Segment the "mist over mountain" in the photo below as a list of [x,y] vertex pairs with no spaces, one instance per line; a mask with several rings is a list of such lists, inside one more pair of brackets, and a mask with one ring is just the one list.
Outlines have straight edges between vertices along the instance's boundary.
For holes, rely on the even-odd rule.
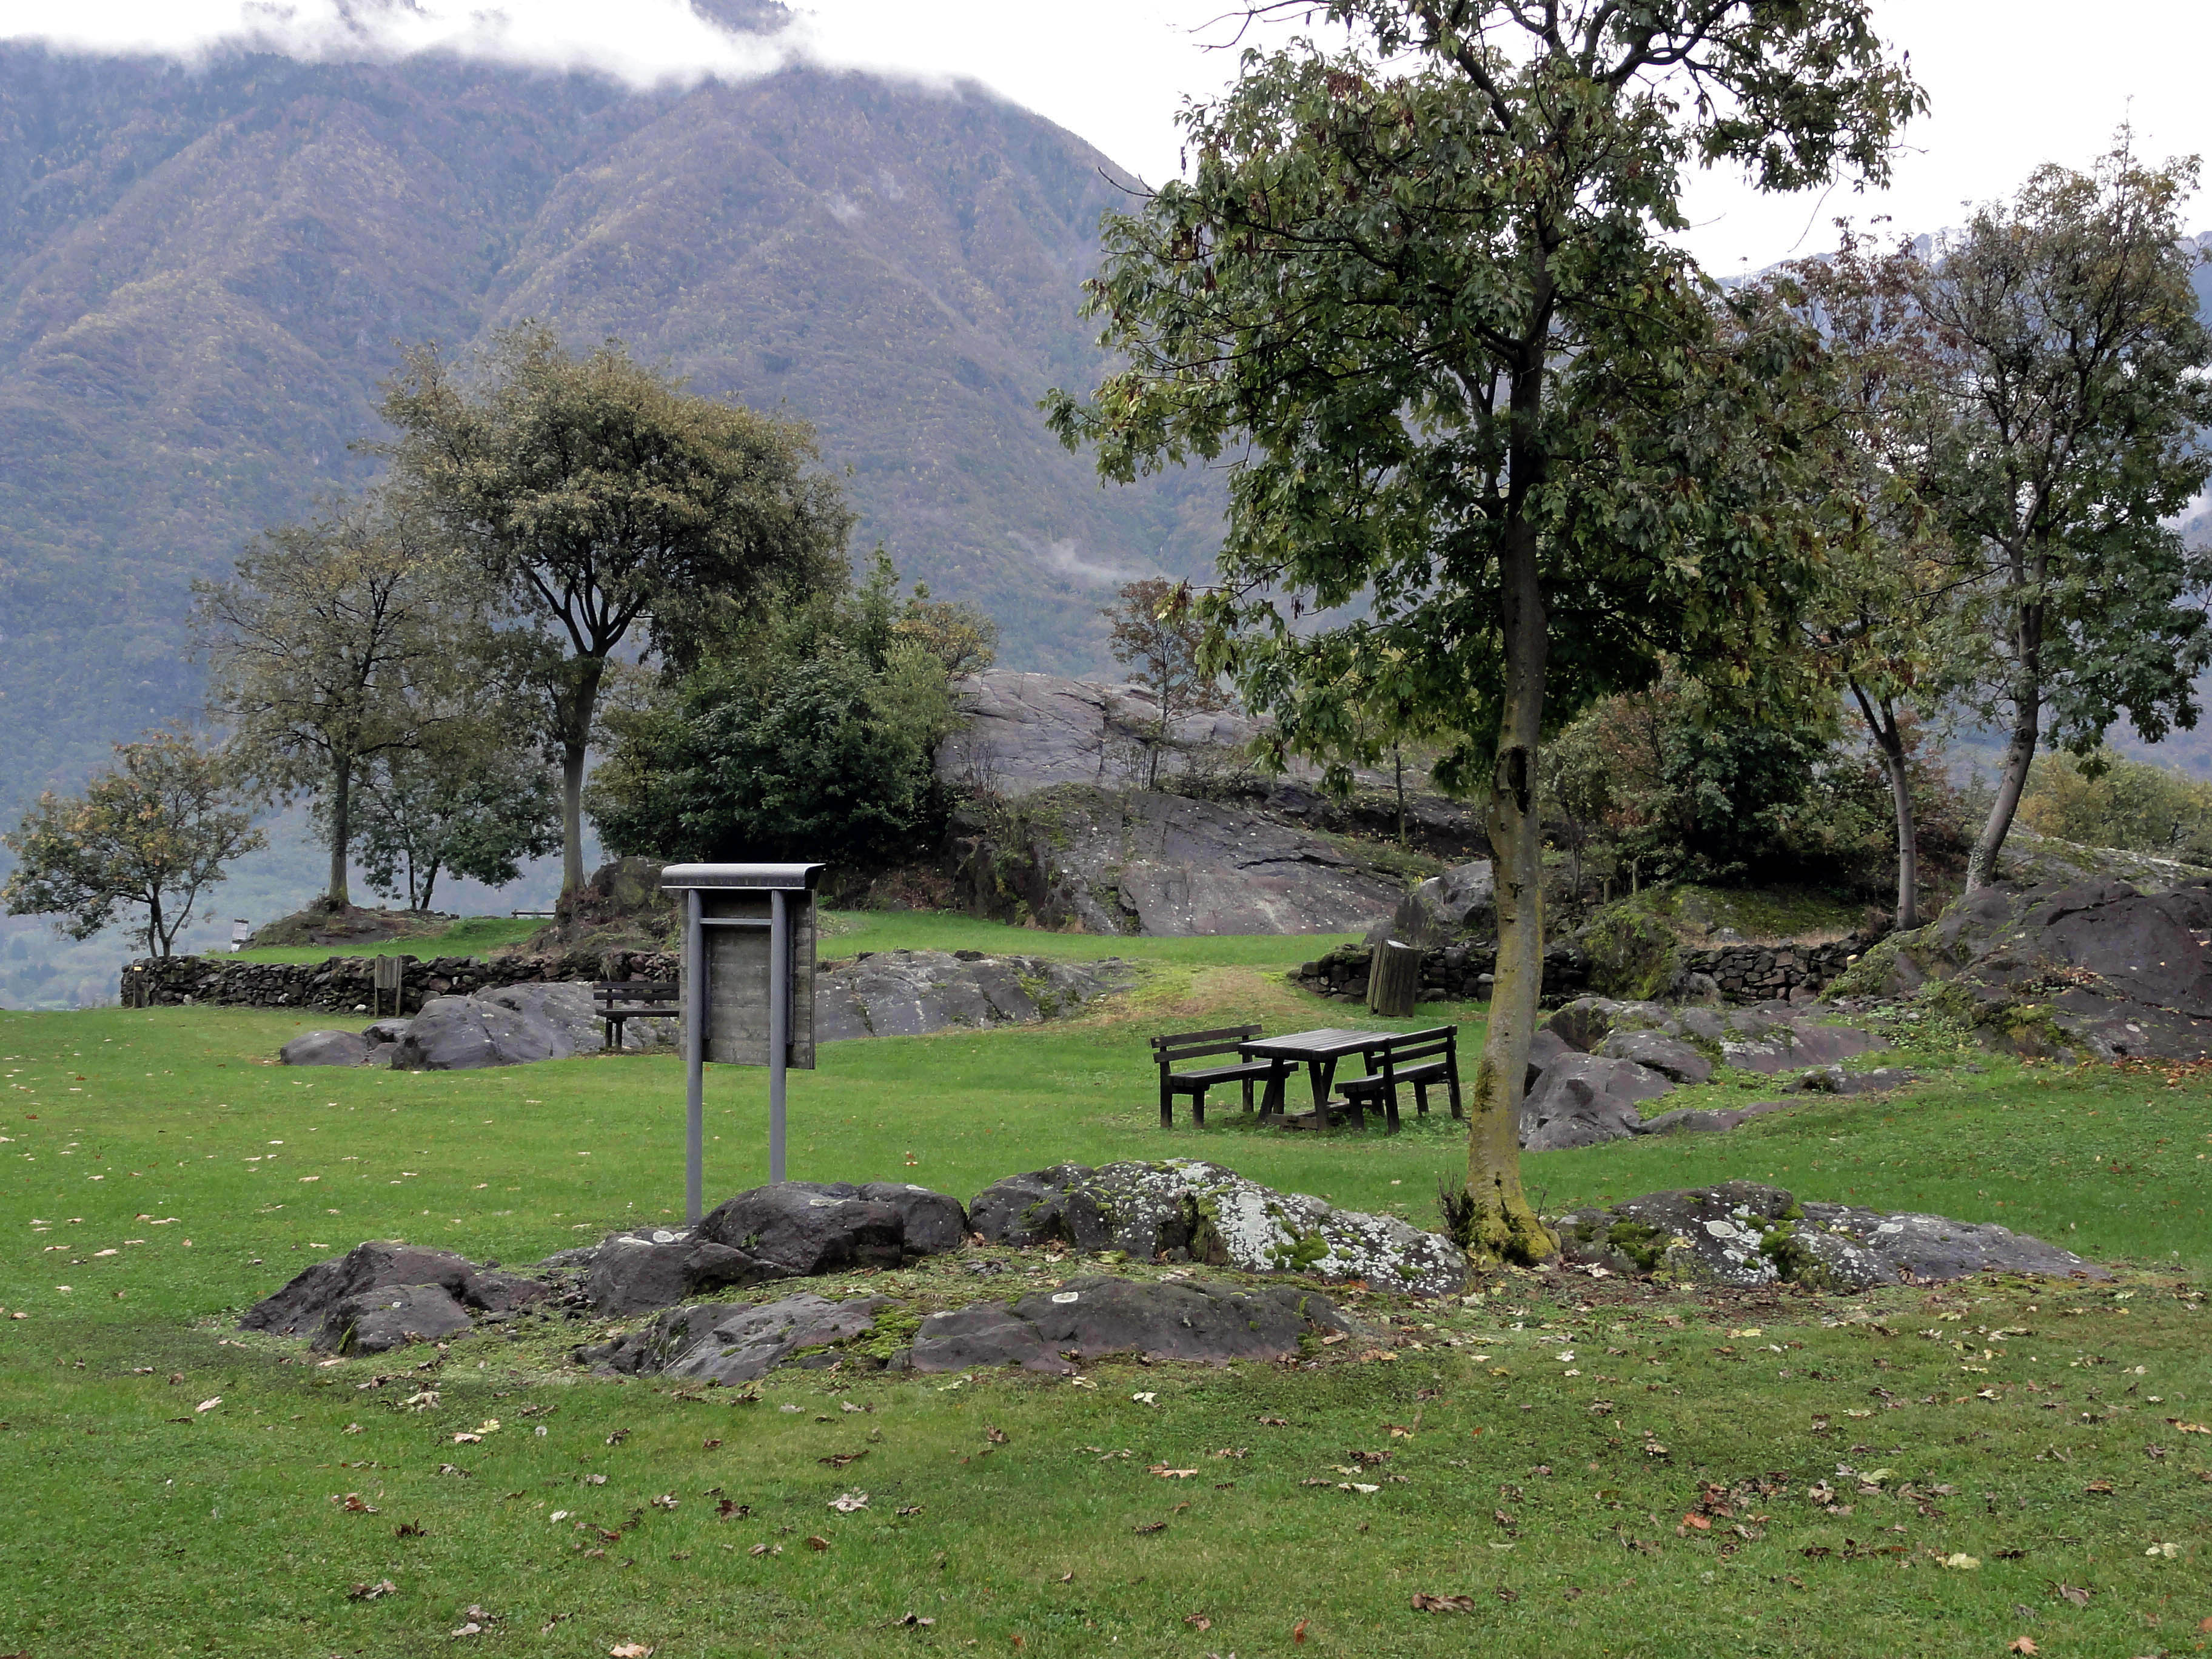
[[[219,571],[252,532],[374,471],[348,445],[378,435],[377,388],[405,344],[430,338],[461,352],[520,319],[544,319],[579,347],[611,336],[689,376],[696,390],[807,417],[861,514],[855,553],[883,541],[906,575],[997,616],[1009,665],[1086,671],[1104,662],[1097,606],[1127,574],[1209,568],[1223,497],[1217,481],[1194,472],[1109,491],[1045,432],[1035,404],[1048,386],[1092,384],[1102,363],[1077,305],[1103,211],[1127,202],[1136,184],[1076,137],[979,88],[939,89],[798,65],[761,78],[639,90],[592,74],[558,74],[437,53],[362,62],[222,49],[197,62],[72,54],[0,43],[0,813],[10,819],[38,787],[74,779],[114,740],[198,707],[199,677],[181,655],[191,579]],[[726,0],[702,13],[741,27],[774,9]]]

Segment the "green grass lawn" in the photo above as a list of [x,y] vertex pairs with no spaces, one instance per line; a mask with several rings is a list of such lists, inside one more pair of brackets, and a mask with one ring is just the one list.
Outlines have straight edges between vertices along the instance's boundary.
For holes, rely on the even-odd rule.
[[[232,1334],[235,1310],[363,1237],[397,1237],[514,1263],[675,1212],[682,1194],[682,1069],[668,1056],[612,1056],[469,1074],[287,1070],[269,1062],[297,1016],[193,1008],[0,1017],[0,1655],[419,1655],[476,1647],[533,1655],[957,1652],[1045,1654],[2001,1655],[2021,1636],[2052,1656],[2194,1652],[2212,1611],[2212,1354],[2192,1280],[2212,1268],[2212,1115],[2203,1080],[2025,1066],[1932,1046],[1905,1056],[1928,1080],[1902,1097],[1822,1100],[1734,1131],[1530,1157],[1528,1181],[1550,1206],[1729,1178],[1769,1179],[1804,1196],[2000,1221],[2124,1266],[2117,1286],[1991,1283],[1850,1298],[1699,1296],[1561,1274],[1505,1276],[1474,1304],[1349,1297],[1400,1346],[1343,1345],[1317,1369],[1098,1365],[1085,1381],[777,1373],[751,1399],[587,1379],[564,1356],[586,1327],[321,1366],[295,1344]],[[966,1197],[998,1176],[1069,1159],[1204,1155],[1267,1182],[1433,1222],[1435,1185],[1464,1155],[1449,1117],[1386,1136],[1260,1132],[1225,1102],[1204,1130],[1159,1131],[1144,1035],[1237,1017],[1285,1030],[1347,1018],[1262,972],[1325,947],[1313,940],[1141,941],[1022,933],[1030,949],[1115,949],[1158,964],[1137,994],[1065,1026],[832,1045],[791,1087],[794,1176],[912,1179]],[[762,1074],[717,1067],[708,1081],[710,1194],[763,1178]],[[869,916],[838,950],[1004,939],[944,918]],[[1005,1294],[953,1261],[851,1281],[874,1292]],[[1083,1268],[1001,1251],[1018,1286]],[[1727,1076],[1682,1101],[1765,1097]],[[1474,1597],[1474,1612],[1414,1612],[1415,1595]],[[1419,1022],[1454,1016],[1479,1041],[1480,1009],[1423,1009]]]
[[520,944],[548,925],[541,919],[483,916],[462,918],[441,930],[406,937],[340,945],[273,946],[236,952],[239,960],[270,963],[319,963],[337,957],[364,957],[402,954],[423,957],[481,956],[497,947]]

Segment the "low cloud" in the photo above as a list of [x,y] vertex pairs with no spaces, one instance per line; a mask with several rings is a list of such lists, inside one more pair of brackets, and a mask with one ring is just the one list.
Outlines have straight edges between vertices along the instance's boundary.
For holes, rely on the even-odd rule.
[[1085,558],[1073,538],[1062,538],[1040,544],[1015,533],[1009,538],[1016,546],[1046,569],[1088,586],[1116,586],[1158,573],[1147,567]]

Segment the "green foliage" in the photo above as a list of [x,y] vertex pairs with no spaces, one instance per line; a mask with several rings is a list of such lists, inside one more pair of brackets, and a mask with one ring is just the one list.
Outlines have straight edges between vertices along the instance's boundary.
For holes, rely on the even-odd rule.
[[1,893],[11,915],[54,915],[58,931],[80,941],[97,934],[123,909],[143,908],[143,920],[131,937],[151,954],[167,957],[202,892],[223,880],[223,865],[264,845],[266,838],[253,827],[233,764],[179,729],[162,729],[115,749],[115,767],[94,779],[81,797],[45,794],[0,841],[18,861]]
[[1601,910],[1577,935],[1589,961],[1589,989],[1600,995],[1632,1000],[1651,1000],[1663,995],[1680,970],[1680,950],[1673,929],[1647,907],[1632,900]]
[[613,742],[589,793],[590,814],[611,851],[689,860],[805,859],[871,869],[906,860],[940,838],[945,805],[934,776],[934,747],[956,723],[945,658],[908,632],[906,623],[931,613],[926,594],[897,606],[895,574],[880,556],[868,582],[844,594],[821,594],[778,619],[763,618],[744,647],[651,690],[641,706],[610,715]]
[[2212,864],[2212,784],[2176,770],[2100,750],[2081,757],[2062,751],[2038,756],[2021,803],[2020,820],[2036,833],[2086,845],[2116,847],[2203,865]]
[[550,854],[560,846],[560,803],[555,780],[534,747],[519,751],[499,732],[478,732],[475,742],[440,744],[428,750],[386,753],[365,770],[358,796],[355,844],[372,889],[387,896],[404,898],[412,909],[428,910],[438,876],[448,872],[498,888],[518,879],[520,861]]

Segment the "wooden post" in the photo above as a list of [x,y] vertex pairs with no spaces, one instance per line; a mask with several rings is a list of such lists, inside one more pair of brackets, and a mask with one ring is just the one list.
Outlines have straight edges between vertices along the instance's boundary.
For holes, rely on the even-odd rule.
[[1419,948],[1396,939],[1386,939],[1375,947],[1371,956],[1368,983],[1367,1006],[1370,1012],[1385,1017],[1405,1017],[1412,1015],[1419,992],[1424,952]]

